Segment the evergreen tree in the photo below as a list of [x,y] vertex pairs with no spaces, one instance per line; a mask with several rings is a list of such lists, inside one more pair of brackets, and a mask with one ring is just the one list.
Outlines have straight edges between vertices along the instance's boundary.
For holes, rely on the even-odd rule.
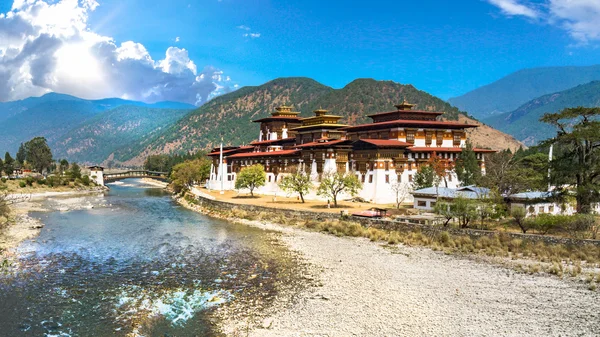
[[567,186],[575,186],[578,213],[592,213],[591,204],[600,201],[600,133],[600,108],[590,108],[579,107],[575,108],[568,108],[556,113],[547,114],[542,117],[541,121],[555,126],[558,130],[557,136],[547,142],[554,145],[555,155],[550,165],[551,173],[551,181],[556,187]]
[[69,168],[69,162],[65,159],[61,159],[59,163],[59,170],[61,175],[65,173]]
[[462,186],[466,186],[473,185],[477,183],[481,176],[481,169],[479,165],[477,157],[470,142],[467,142],[466,147],[462,149],[462,151],[456,163],[455,167],[455,171],[459,180],[461,181]]
[[16,160],[17,164],[21,166],[25,163],[26,157],[26,152],[25,147],[23,143],[21,143],[19,147],[18,151],[16,155]]
[[0,176],[2,176],[3,169],[4,167],[4,163],[2,159],[0,157]]
[[431,166],[427,165],[422,165],[424,166],[420,166],[413,178],[413,190],[417,190],[434,186],[434,181],[436,178],[436,174],[434,170]]
[[74,163],[71,165],[70,174],[71,178],[72,178],[76,179],[81,178],[81,170],[80,166],[76,163]]
[[4,165],[4,171],[6,175],[11,176],[13,173],[15,167],[14,166],[15,163],[9,152],[6,152],[5,154]]

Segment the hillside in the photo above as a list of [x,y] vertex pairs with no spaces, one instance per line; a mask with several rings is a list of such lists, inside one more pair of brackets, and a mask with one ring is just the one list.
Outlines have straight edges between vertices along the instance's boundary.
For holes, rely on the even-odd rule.
[[557,112],[565,108],[578,106],[591,107],[596,107],[600,106],[600,81],[595,81],[590,83],[582,85],[563,91],[539,97],[524,104],[514,111],[495,116],[485,120],[486,123],[495,128],[512,135],[527,145],[533,145],[542,140],[552,137],[556,134],[556,129],[550,125],[540,122],[539,119],[546,113],[550,113]]
[[36,136],[45,136],[51,145],[71,130],[77,127],[86,121],[106,111],[126,105],[147,108],[157,108],[180,109],[187,111],[196,108],[192,105],[175,102],[160,102],[152,104],[115,98],[111,98],[95,100],[87,100],[68,95],[54,93],[50,93],[39,97],[32,97],[22,100],[10,102],[0,103],[0,150],[3,154],[5,150],[15,153],[20,144]]
[[176,109],[160,109],[135,106],[121,106],[97,115],[87,120],[58,139],[49,143],[56,158],[67,158],[71,161],[94,163],[100,163],[112,157],[115,150],[126,149],[141,141],[146,137],[150,137],[165,127],[171,125],[186,114],[188,110]]
[[[307,78],[280,78],[257,87],[246,87],[232,93],[217,98],[191,112],[171,127],[152,137],[147,138],[138,148],[131,148],[128,153],[117,151],[114,157],[131,158],[124,163],[138,166],[148,154],[198,151],[216,146],[223,134],[226,144],[233,145],[248,143],[257,138],[257,125],[250,121],[268,116],[280,104],[292,104],[304,117],[312,115],[312,111],[317,108],[329,109],[332,113],[344,116],[343,122],[350,124],[364,123],[368,121],[366,114],[394,109],[394,105],[406,98],[409,102],[417,104],[416,109],[443,111],[447,113],[443,118],[455,120],[460,118],[471,123],[478,122],[460,114],[459,110],[446,102],[425,92],[418,90],[411,85],[404,85],[390,81],[377,81],[370,79],[359,79],[338,90],[327,87]],[[518,148],[521,144],[509,137],[489,128],[475,132],[480,136],[479,145],[496,149],[503,148]],[[489,133],[489,138],[483,137]]]
[[449,103],[481,120],[494,115],[513,111],[529,101],[541,96],[565,90],[583,84],[600,79],[600,65],[572,67],[553,67],[526,69],[515,72],[490,84],[477,89],[458,97],[449,99]]

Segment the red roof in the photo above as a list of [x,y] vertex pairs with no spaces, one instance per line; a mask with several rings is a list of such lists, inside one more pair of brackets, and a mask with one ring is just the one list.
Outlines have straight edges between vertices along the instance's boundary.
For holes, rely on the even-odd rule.
[[228,156],[227,159],[234,158],[260,157],[264,157],[283,156],[292,155],[296,154],[300,152],[300,150],[280,150],[282,151],[261,152],[239,153]]
[[288,138],[272,140],[258,141],[254,141],[250,144],[255,145],[265,145],[280,142],[286,142],[295,141],[295,137],[288,137]]
[[264,118],[256,120],[252,121],[254,122],[265,122],[275,120],[281,120],[285,121],[285,120],[301,123],[300,118],[301,117],[295,116],[272,116]]
[[366,128],[371,128],[375,129],[382,128],[398,126],[429,127],[454,128],[473,128],[478,127],[478,125],[472,124],[465,124],[457,122],[435,121],[408,120],[394,120],[384,122],[364,124],[342,128],[342,130],[349,131],[355,131]]
[[396,140],[384,139],[360,139],[356,142],[365,142],[374,145],[378,147],[409,147],[413,145],[410,143],[400,141]]
[[420,114],[437,115],[441,115],[445,113],[443,112],[438,112],[419,110],[394,110],[396,111],[383,112],[367,115],[367,117],[381,116],[385,115],[398,113],[403,114],[408,114],[413,113]]
[[[412,152],[462,152],[463,148],[457,147],[411,147],[407,149]],[[474,152],[487,153],[493,153],[497,151],[487,149],[483,149],[473,148]]]
[[[243,146],[239,147],[231,148],[227,150],[224,149],[223,152],[224,155],[241,151],[249,150],[255,148],[252,146]],[[220,150],[218,149],[216,150],[214,150],[208,154],[206,155],[209,156],[213,156],[220,155]]]
[[346,142],[348,142],[348,140],[333,140],[331,141],[323,142],[319,142],[317,141],[298,145],[294,146],[297,148],[312,147],[321,147],[331,146],[339,144]]

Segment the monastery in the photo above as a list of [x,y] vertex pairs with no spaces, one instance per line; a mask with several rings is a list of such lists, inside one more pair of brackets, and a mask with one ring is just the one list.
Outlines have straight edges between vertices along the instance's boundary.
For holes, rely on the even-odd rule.
[[[373,123],[351,126],[340,123],[341,117],[320,109],[314,111],[314,117],[302,118],[288,106],[278,107],[269,117],[253,121],[260,124],[258,139],[247,146],[224,147],[222,153],[223,159],[220,163],[221,148],[214,148],[208,155],[213,162],[207,188],[218,190],[234,190],[236,176],[242,168],[256,164],[263,164],[267,174],[267,184],[256,191],[261,194],[286,195],[277,185],[282,176],[299,169],[309,174],[316,186],[323,172],[353,172],[364,185],[358,196],[365,200],[380,204],[395,203],[396,195],[393,186],[409,189],[414,176],[420,166],[427,165],[433,155],[440,157],[447,167],[447,178],[444,187],[455,188],[460,185],[452,165],[466,145],[466,130],[477,125],[437,120],[444,113],[412,109],[416,105],[405,102],[395,106],[396,110],[369,115]],[[494,151],[474,148],[483,174],[485,172],[485,154]],[[317,199],[315,192],[311,192],[308,199]],[[408,195],[406,202],[412,199],[409,193],[403,193]]]

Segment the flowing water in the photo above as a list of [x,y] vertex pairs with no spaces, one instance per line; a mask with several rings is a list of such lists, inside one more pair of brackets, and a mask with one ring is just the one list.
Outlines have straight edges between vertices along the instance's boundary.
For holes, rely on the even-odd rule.
[[46,225],[36,239],[25,242],[18,248],[18,266],[0,276],[0,336],[194,336],[215,335],[213,314],[217,308],[241,301],[256,303],[256,296],[268,300],[276,295],[276,282],[284,281],[292,267],[293,261],[280,245],[273,245],[272,233],[213,219],[180,207],[165,193],[135,180],[126,180],[124,184],[111,185],[111,190],[103,195],[44,201],[44,206],[55,211],[32,213]]

